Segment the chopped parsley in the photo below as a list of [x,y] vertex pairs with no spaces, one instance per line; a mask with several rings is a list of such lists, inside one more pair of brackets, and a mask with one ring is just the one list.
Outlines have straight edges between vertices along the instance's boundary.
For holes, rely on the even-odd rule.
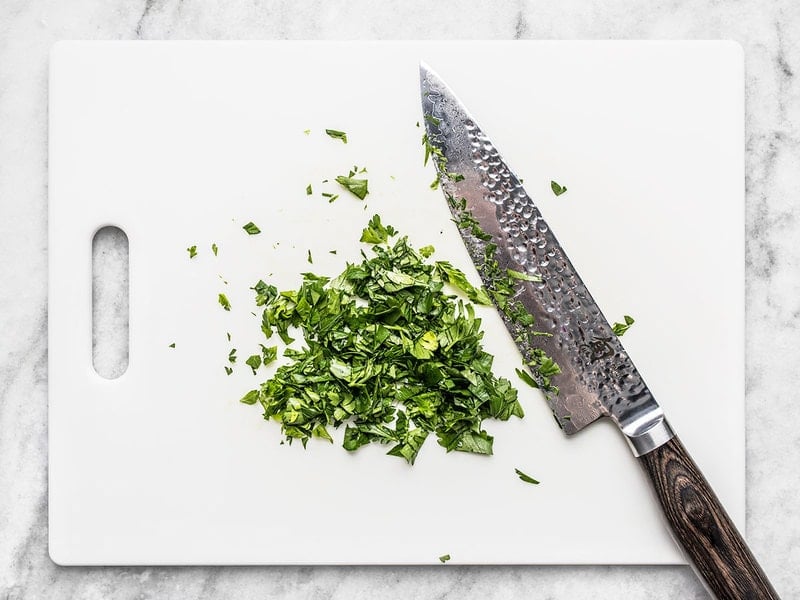
[[194,258],[197,254],[197,245],[193,245],[189,247],[188,246],[187,250],[190,259]]
[[308,135],[312,132],[311,131],[310,129],[306,129],[302,132],[306,135]]
[[445,554],[438,557],[438,558],[441,563],[445,563],[451,559],[451,558],[450,554]]
[[635,321],[633,318],[628,315],[624,315],[624,323],[615,322],[612,327],[612,331],[616,336],[620,337],[626,333],[630,327]]
[[241,399],[246,404],[260,404],[266,420],[277,420],[287,441],[299,440],[305,446],[312,436],[332,441],[329,429],[344,427],[343,447],[350,452],[372,442],[389,446],[387,454],[400,457],[412,465],[425,441],[432,435],[445,450],[492,455],[494,438],[482,428],[484,419],[506,420],[524,415],[513,384],[492,374],[492,358],[480,345],[483,335],[472,305],[446,292],[447,283],[479,294],[462,273],[447,263],[428,264],[404,237],[390,241],[398,233],[374,216],[365,230],[368,237],[387,238],[380,242],[371,242],[371,257],[364,253],[362,262],[349,265],[335,278],[305,272],[299,289],[282,291],[260,280],[254,287],[256,305],[262,308],[261,327],[266,339],[276,335],[289,345],[295,330],[303,334],[302,348],[287,347],[282,354],[290,361],[277,369],[273,376]]
[[352,170],[348,176],[337,176],[334,180],[361,200],[365,198],[368,193],[368,180],[364,179],[354,178],[355,172]]
[[225,366],[224,369],[227,375],[229,376],[232,374],[233,370],[233,369],[227,366]]
[[332,129],[325,129],[325,133],[332,138],[336,139],[340,139],[343,143],[347,144],[347,135],[345,132]]
[[376,214],[372,217],[367,226],[363,231],[360,240],[362,242],[373,244],[382,243],[387,241],[389,237],[396,235],[396,230],[391,226],[384,227],[381,222],[380,216]]
[[244,225],[243,228],[249,235],[256,235],[260,233],[261,233],[261,231],[257,225],[256,225],[251,221]]
[[307,252],[307,261],[309,264],[313,264],[313,260],[311,251],[310,248]]
[[556,182],[551,180],[551,189],[556,196],[560,196],[568,190],[565,186],[562,186]]
[[308,195],[312,195],[313,193],[312,184],[308,184],[306,188],[306,194]]
[[212,243],[211,248],[214,255],[217,256],[218,254],[218,245],[217,247],[216,243]]
[[218,301],[224,310],[229,311],[231,310],[231,306],[229,301],[227,297],[224,293],[219,293],[218,296]]
[[173,350],[176,346],[176,345],[174,342],[168,345],[169,348],[173,348]]
[[261,366],[262,362],[262,357],[258,354],[254,354],[247,358],[245,362],[248,366],[250,366],[253,372],[253,376],[257,374],[257,369]]
[[530,484],[537,485],[541,482],[528,475],[515,467],[515,472],[522,481]]
[[238,349],[234,348],[229,352],[228,359],[228,361],[232,364],[236,363],[237,358],[236,354],[237,350]]

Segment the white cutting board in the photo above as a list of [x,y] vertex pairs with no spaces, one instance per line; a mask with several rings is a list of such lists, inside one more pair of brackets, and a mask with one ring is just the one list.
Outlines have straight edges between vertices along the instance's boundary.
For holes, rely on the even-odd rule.
[[[60,564],[433,564],[447,552],[455,563],[681,563],[642,473],[617,430],[604,421],[569,439],[560,433],[538,391],[519,386],[525,419],[484,424],[495,439],[494,457],[447,453],[430,438],[412,468],[375,445],[349,455],[337,444],[280,445],[279,427],[236,400],[258,381],[240,361],[233,377],[223,372],[229,347],[236,346],[242,361],[261,341],[248,287],[263,276],[288,289],[303,270],[335,275],[347,259],[358,260],[360,230],[375,211],[419,245],[435,244],[437,258],[450,260],[475,276],[440,193],[427,188],[434,172],[422,166],[418,62],[424,59],[450,84],[522,178],[610,321],[629,313],[637,319],[623,343],[739,527],[744,528],[743,59],[740,46],[728,42],[190,43],[57,43],[52,54],[50,85],[50,275],[49,538],[51,558]],[[130,365],[118,380],[103,380],[91,363],[91,249],[93,232],[105,224],[119,225],[130,239]],[[321,180],[343,173],[353,164],[369,168],[368,205],[344,193],[333,205],[320,198]],[[496,371],[514,380],[519,357],[495,313],[484,309],[485,347],[496,356]],[[324,136],[325,127],[348,131],[348,145]],[[514,474],[515,466],[541,480],[537,487],[523,483]],[[227,292],[234,310],[227,314],[216,304],[218,292]],[[569,187],[559,199],[548,189],[551,178]],[[240,227],[252,219],[264,233],[248,237]],[[185,248],[194,243],[201,254],[190,262]]]

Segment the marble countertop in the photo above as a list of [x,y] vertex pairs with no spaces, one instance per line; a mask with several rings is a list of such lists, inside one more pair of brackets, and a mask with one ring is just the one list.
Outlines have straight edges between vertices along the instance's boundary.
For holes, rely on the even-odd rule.
[[705,598],[705,592],[688,567],[308,567],[60,568],[50,561],[47,550],[47,90],[48,51],[54,41],[66,39],[731,39],[743,44],[746,59],[747,321],[747,539],[782,598],[800,597],[800,471],[800,406],[794,394],[800,385],[800,244],[800,168],[800,40],[800,10],[792,0],[758,1],[641,4],[616,0],[551,3],[536,2],[442,1],[396,0],[385,3],[289,0],[249,1],[141,0],[46,2],[39,0],[5,0],[0,6],[0,303],[0,549],[0,599],[129,599],[305,598],[324,599],[395,598],[543,598],[598,599]]

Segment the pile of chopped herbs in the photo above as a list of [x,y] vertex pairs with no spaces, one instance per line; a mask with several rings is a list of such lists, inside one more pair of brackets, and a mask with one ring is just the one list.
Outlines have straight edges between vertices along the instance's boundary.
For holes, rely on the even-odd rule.
[[[492,371],[493,357],[481,348],[482,331],[472,305],[447,291],[447,283],[475,302],[490,304],[486,291],[471,285],[463,273],[445,261],[428,261],[434,248],[427,246],[417,251],[390,226],[383,225],[376,214],[365,229],[360,240],[372,245],[371,256],[363,252],[360,264],[350,264],[335,278],[305,272],[299,289],[281,292],[261,280],[254,287],[256,304],[262,308],[262,330],[267,339],[277,336],[290,345],[301,332],[303,348],[286,347],[284,354],[290,362],[278,368],[272,377],[242,398],[242,403],[262,405],[264,418],[277,420],[289,443],[298,438],[304,446],[312,436],[333,441],[329,429],[345,426],[343,446],[348,452],[373,442],[390,446],[388,455],[399,456],[412,464],[431,433],[445,450],[492,455],[493,438],[481,426],[486,418],[506,420],[524,415],[515,389],[507,379],[496,377]],[[259,360],[247,363],[256,371]]]

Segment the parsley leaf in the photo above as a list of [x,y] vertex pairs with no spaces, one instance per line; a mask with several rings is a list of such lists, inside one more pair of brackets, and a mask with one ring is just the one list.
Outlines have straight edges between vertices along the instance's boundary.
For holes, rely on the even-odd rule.
[[312,184],[308,184],[306,188],[306,194],[308,195],[312,195],[313,193]]
[[626,333],[630,327],[635,321],[631,316],[625,315],[624,318],[624,323],[615,322],[612,327],[612,331],[616,336],[620,337]]
[[194,258],[197,254],[197,245],[193,245],[189,247],[188,246],[187,250],[190,259]]
[[222,293],[221,292],[218,296],[218,301],[224,310],[229,311],[231,310],[231,306],[229,301],[226,295]]
[[216,243],[212,243],[211,248],[214,255],[217,256],[218,254],[218,247]]
[[332,129],[325,129],[325,133],[332,138],[342,140],[343,143],[347,144],[347,135],[345,132]]
[[484,289],[481,287],[476,288],[468,281],[465,274],[460,270],[454,267],[448,261],[437,261],[435,265],[442,275],[443,279],[448,282],[461,291],[465,293],[470,300],[479,304],[486,305],[491,305],[491,300]]
[[450,554],[445,554],[438,557],[440,562],[443,563],[445,563],[451,559],[451,558]]
[[355,178],[352,175],[348,176],[337,176],[334,180],[361,200],[365,198],[368,193],[368,180]]
[[168,345],[169,348],[173,348],[173,350],[176,346],[176,345],[174,342]]
[[551,188],[553,192],[556,196],[560,196],[568,190],[565,186],[562,186],[556,182],[551,180]]
[[261,233],[261,231],[257,225],[256,225],[251,221],[244,225],[243,228],[249,235],[256,235],[260,233]]
[[524,473],[520,469],[515,468],[515,472],[519,477],[523,481],[531,484],[538,485],[540,482],[532,477]]
[[262,360],[261,355],[255,354],[247,358],[245,362],[248,366],[250,366],[252,370],[254,375],[257,373],[257,370],[261,365]]
[[372,217],[367,226],[363,231],[360,240],[362,242],[373,244],[382,243],[387,241],[389,237],[396,235],[397,232],[391,225],[384,227],[381,222],[380,216],[376,214]]

